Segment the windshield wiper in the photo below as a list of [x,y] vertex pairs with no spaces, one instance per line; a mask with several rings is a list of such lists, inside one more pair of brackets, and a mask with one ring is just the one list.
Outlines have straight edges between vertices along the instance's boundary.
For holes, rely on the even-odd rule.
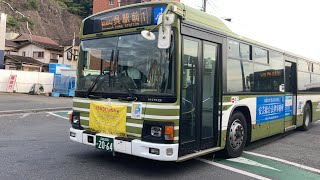
[[[134,91],[132,88],[131,90],[128,86],[128,84],[123,81],[124,80],[120,78],[123,78],[118,76],[118,79],[119,81],[126,90],[128,92],[129,96],[130,97],[119,97],[120,100],[131,101],[136,101],[138,99],[132,92],[132,90]],[[128,76],[127,78],[129,78]]]
[[[106,73],[104,72],[108,69],[106,67],[103,71],[102,69],[103,65],[103,61],[101,61],[101,71],[100,75],[97,76],[95,80],[91,85],[88,90],[86,94],[86,98],[89,98],[90,96],[90,94],[98,82],[100,78],[101,77],[105,75]],[[114,57],[114,50],[112,50],[111,57],[110,56],[110,61],[112,61]],[[111,67],[110,65],[109,76],[110,76],[111,71]]]

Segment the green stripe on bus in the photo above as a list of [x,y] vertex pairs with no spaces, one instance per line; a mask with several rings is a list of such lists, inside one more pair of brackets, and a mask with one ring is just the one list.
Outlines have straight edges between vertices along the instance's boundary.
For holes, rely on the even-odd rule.
[[229,109],[232,105],[226,105],[222,106],[222,111],[225,111]]
[[128,135],[127,136],[128,138],[141,140],[141,138],[139,137]]
[[85,117],[89,117],[89,113],[87,112],[80,112],[80,116]]
[[[127,118],[127,123],[138,124],[143,124],[143,120],[128,119]],[[167,122],[173,122],[174,126],[179,126],[179,121],[175,120],[177,121],[164,121]],[[163,121],[158,121],[152,120],[150,121],[161,122],[165,122]]]
[[73,102],[73,107],[81,108],[90,109],[90,105],[91,104],[87,103]]
[[161,122],[173,122],[174,124],[174,126],[179,126],[179,120],[178,119],[176,120],[163,120],[153,119],[149,119],[145,118],[144,120],[150,121]]
[[174,137],[179,137],[179,130],[174,130]]
[[126,127],[126,132],[128,133],[141,134],[142,132],[142,128],[127,126]]
[[80,120],[80,125],[89,126],[89,121],[85,120]]
[[[146,118],[141,120],[137,119],[133,119],[128,116],[127,117],[126,121],[129,123],[142,124],[143,124],[144,119],[145,120],[149,121],[162,122],[173,122],[174,124],[174,126],[179,126],[179,121],[178,119],[174,120],[164,120],[152,119],[148,119]],[[80,116],[89,118],[89,113],[81,113],[81,115]],[[84,121],[89,121],[87,120],[81,120]]]
[[149,115],[153,115],[166,116],[179,116],[180,111],[178,110],[180,109],[155,109],[147,108],[145,113]]
[[127,123],[139,124],[143,124],[143,120],[139,120],[128,118],[127,117],[127,121],[126,119]]

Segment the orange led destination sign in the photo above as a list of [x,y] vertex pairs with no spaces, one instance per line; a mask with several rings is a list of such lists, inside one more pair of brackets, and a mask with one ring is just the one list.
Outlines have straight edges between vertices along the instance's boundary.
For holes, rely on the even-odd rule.
[[101,29],[102,31],[109,30],[120,29],[133,27],[149,25],[151,24],[151,8],[146,7],[142,7],[140,8],[130,9],[123,11],[113,13],[104,18],[101,18]]
[[90,17],[85,20],[83,30],[83,35],[97,33],[115,30],[130,28],[145,26],[153,25],[157,24],[157,21],[160,14],[164,12],[166,5],[162,4],[158,4],[156,5],[142,6],[123,9],[118,10],[104,13],[94,16]]
[[274,71],[260,72],[261,79],[262,78],[276,77],[280,77],[281,75],[281,71],[279,70],[272,70]]

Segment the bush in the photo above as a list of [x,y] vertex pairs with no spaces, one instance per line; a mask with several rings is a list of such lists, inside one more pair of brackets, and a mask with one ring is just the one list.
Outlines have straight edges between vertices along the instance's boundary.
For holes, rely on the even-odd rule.
[[8,14],[7,21],[7,28],[11,28],[14,29],[19,30],[20,28],[21,23],[20,23],[19,19],[16,18],[9,15]]
[[26,4],[26,8],[29,10],[39,10],[39,2],[40,4],[39,0],[27,0]]

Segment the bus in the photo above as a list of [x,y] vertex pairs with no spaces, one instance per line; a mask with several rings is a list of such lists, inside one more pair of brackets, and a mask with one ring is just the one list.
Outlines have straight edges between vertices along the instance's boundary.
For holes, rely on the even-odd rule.
[[91,146],[114,155],[121,153],[161,161],[182,161],[207,154],[219,152],[231,158],[240,156],[245,146],[252,142],[274,135],[297,129],[308,130],[320,117],[320,92],[318,87],[320,80],[320,63],[310,59],[246,38],[235,32],[221,19],[177,2],[150,2],[121,7],[95,14],[83,20],[81,28],[81,37],[77,74],[77,85],[73,102],[73,110],[70,116],[71,125],[70,132],[70,140]]

